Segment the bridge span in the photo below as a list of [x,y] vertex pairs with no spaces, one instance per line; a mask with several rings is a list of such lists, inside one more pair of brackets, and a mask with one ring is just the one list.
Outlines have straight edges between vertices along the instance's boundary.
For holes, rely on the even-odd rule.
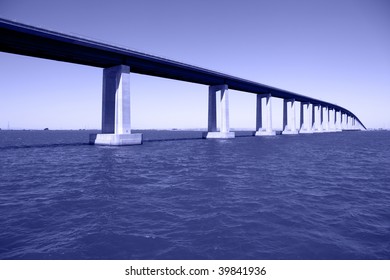
[[[142,144],[142,135],[131,133],[130,110],[130,72],[201,84],[209,86],[208,119],[208,130],[206,138],[234,138],[234,132],[230,131],[229,120],[229,89],[252,93],[257,95],[256,126],[255,136],[275,135],[272,125],[272,108],[271,101],[273,97],[283,99],[283,134],[313,133],[320,132],[335,132],[345,130],[358,130],[366,128],[356,115],[341,106],[270,86],[214,71],[124,48],[23,24],[0,18],[0,51],[10,53],[66,62],[103,68],[102,121],[102,132],[96,136],[95,144],[116,145]],[[299,126],[296,125],[295,112],[298,102],[300,107]],[[217,115],[220,123],[220,129],[217,128]],[[216,92],[220,92],[219,99]]]

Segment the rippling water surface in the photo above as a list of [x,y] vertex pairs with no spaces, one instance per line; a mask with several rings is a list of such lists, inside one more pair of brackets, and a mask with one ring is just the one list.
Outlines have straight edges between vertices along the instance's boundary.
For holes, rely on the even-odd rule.
[[[0,131],[0,259],[390,259],[390,131],[352,132],[270,137],[238,137],[233,140],[213,140],[149,141],[140,146],[120,147],[88,146],[88,131]],[[200,138],[201,132],[177,132],[146,132],[145,139],[180,138]]]

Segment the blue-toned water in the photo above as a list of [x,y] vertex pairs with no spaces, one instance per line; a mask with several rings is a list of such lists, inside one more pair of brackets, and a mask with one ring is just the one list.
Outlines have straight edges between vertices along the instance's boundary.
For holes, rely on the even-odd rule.
[[[390,131],[352,132],[270,137],[239,137],[233,140],[212,140],[150,141],[141,146],[119,147],[88,146],[88,131],[0,131],[0,259],[390,259]],[[201,137],[201,132],[176,132],[146,132],[145,139]]]

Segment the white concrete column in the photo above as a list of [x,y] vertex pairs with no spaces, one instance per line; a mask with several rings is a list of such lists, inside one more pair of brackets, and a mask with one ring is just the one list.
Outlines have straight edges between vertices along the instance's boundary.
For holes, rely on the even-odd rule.
[[346,118],[347,120],[347,115],[343,113],[341,113],[341,124],[342,130],[343,130],[347,129],[347,122]]
[[356,129],[355,124],[355,118],[351,116],[351,129]]
[[117,78],[118,80],[118,86],[116,92],[116,104],[115,125],[115,134],[131,134],[130,109],[130,67],[119,66],[121,67],[121,72]]
[[107,68],[103,70],[103,80],[102,125],[102,133],[96,135],[95,144],[108,145],[127,145],[142,144],[142,134],[131,134],[130,109],[130,67],[125,65],[119,65],[113,67]]
[[283,130],[282,134],[297,134],[298,130],[296,129],[295,116],[295,99],[290,99],[288,100],[284,99],[283,120],[283,126],[284,130]]
[[348,121],[347,125],[348,129],[352,129],[353,128],[352,125],[352,117],[350,116],[349,115],[347,121]]
[[[276,132],[272,130],[272,107],[271,102],[272,98],[271,94],[259,94],[257,95],[256,106],[256,131],[255,136],[267,136],[276,135]],[[265,111],[265,122],[263,122],[264,120],[262,116],[263,112],[263,101],[264,99]]]
[[311,131],[314,132],[316,117],[316,109],[314,104],[311,104],[311,118],[312,116],[311,123]]
[[303,128],[304,120],[304,105],[302,101],[300,103],[300,110],[299,125],[299,131]]
[[328,107],[323,107],[322,110],[323,116],[322,123],[322,127],[324,132],[329,132],[329,112]]
[[341,111],[339,111],[335,110],[335,127],[337,132],[343,131],[342,130],[342,115]]
[[313,133],[312,128],[312,123],[313,115],[312,117],[313,110],[312,112],[311,104],[307,102],[301,102],[301,119],[303,119],[303,123],[301,120],[301,125],[299,133]]
[[318,121],[317,110],[317,106],[313,104],[312,105],[312,111],[311,109],[313,118],[312,122],[313,120],[312,129],[314,133],[315,128],[316,130],[317,124],[316,122]]
[[328,108],[328,131],[331,132],[335,132],[336,130],[336,112],[334,108]]
[[319,133],[323,132],[322,125],[323,117],[322,106],[320,105],[314,105],[315,109],[314,108],[315,114],[315,118],[314,123],[313,132],[318,133]]
[[356,123],[356,118],[353,117],[352,120],[352,128],[355,130],[359,130],[359,129]]
[[226,84],[220,91],[220,104],[221,108],[220,112],[221,118],[221,124],[220,130],[222,133],[226,133],[230,132],[229,110],[229,100],[228,87]]
[[[228,85],[218,85],[216,86],[209,86],[209,106],[208,117],[209,115],[208,124],[208,132],[205,138],[235,138],[235,132],[230,132],[229,115],[229,102]],[[217,114],[217,97],[216,95],[217,91],[220,91],[220,101],[219,99],[220,104],[219,109],[221,111]],[[219,114],[220,127],[220,131],[217,130],[217,116]]]

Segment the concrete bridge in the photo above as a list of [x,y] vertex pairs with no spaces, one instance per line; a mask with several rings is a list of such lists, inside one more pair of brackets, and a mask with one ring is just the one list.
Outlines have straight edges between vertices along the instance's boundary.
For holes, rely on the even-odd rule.
[[[272,126],[272,98],[280,98],[284,100],[283,113],[283,134],[331,132],[366,129],[362,122],[350,111],[337,105],[324,101],[229,75],[139,52],[35,27],[3,19],[0,19],[0,51],[10,53],[79,64],[103,68],[102,125],[101,133],[96,136],[95,144],[110,145],[129,145],[142,143],[142,135],[131,133],[130,110],[130,72],[201,84],[209,86],[208,119],[208,131],[205,138],[235,138],[234,132],[230,131],[229,120],[229,89],[257,94],[256,127],[255,136],[267,136],[276,134]],[[296,106],[300,106],[299,123],[296,119]],[[217,117],[221,128],[217,129]]]

